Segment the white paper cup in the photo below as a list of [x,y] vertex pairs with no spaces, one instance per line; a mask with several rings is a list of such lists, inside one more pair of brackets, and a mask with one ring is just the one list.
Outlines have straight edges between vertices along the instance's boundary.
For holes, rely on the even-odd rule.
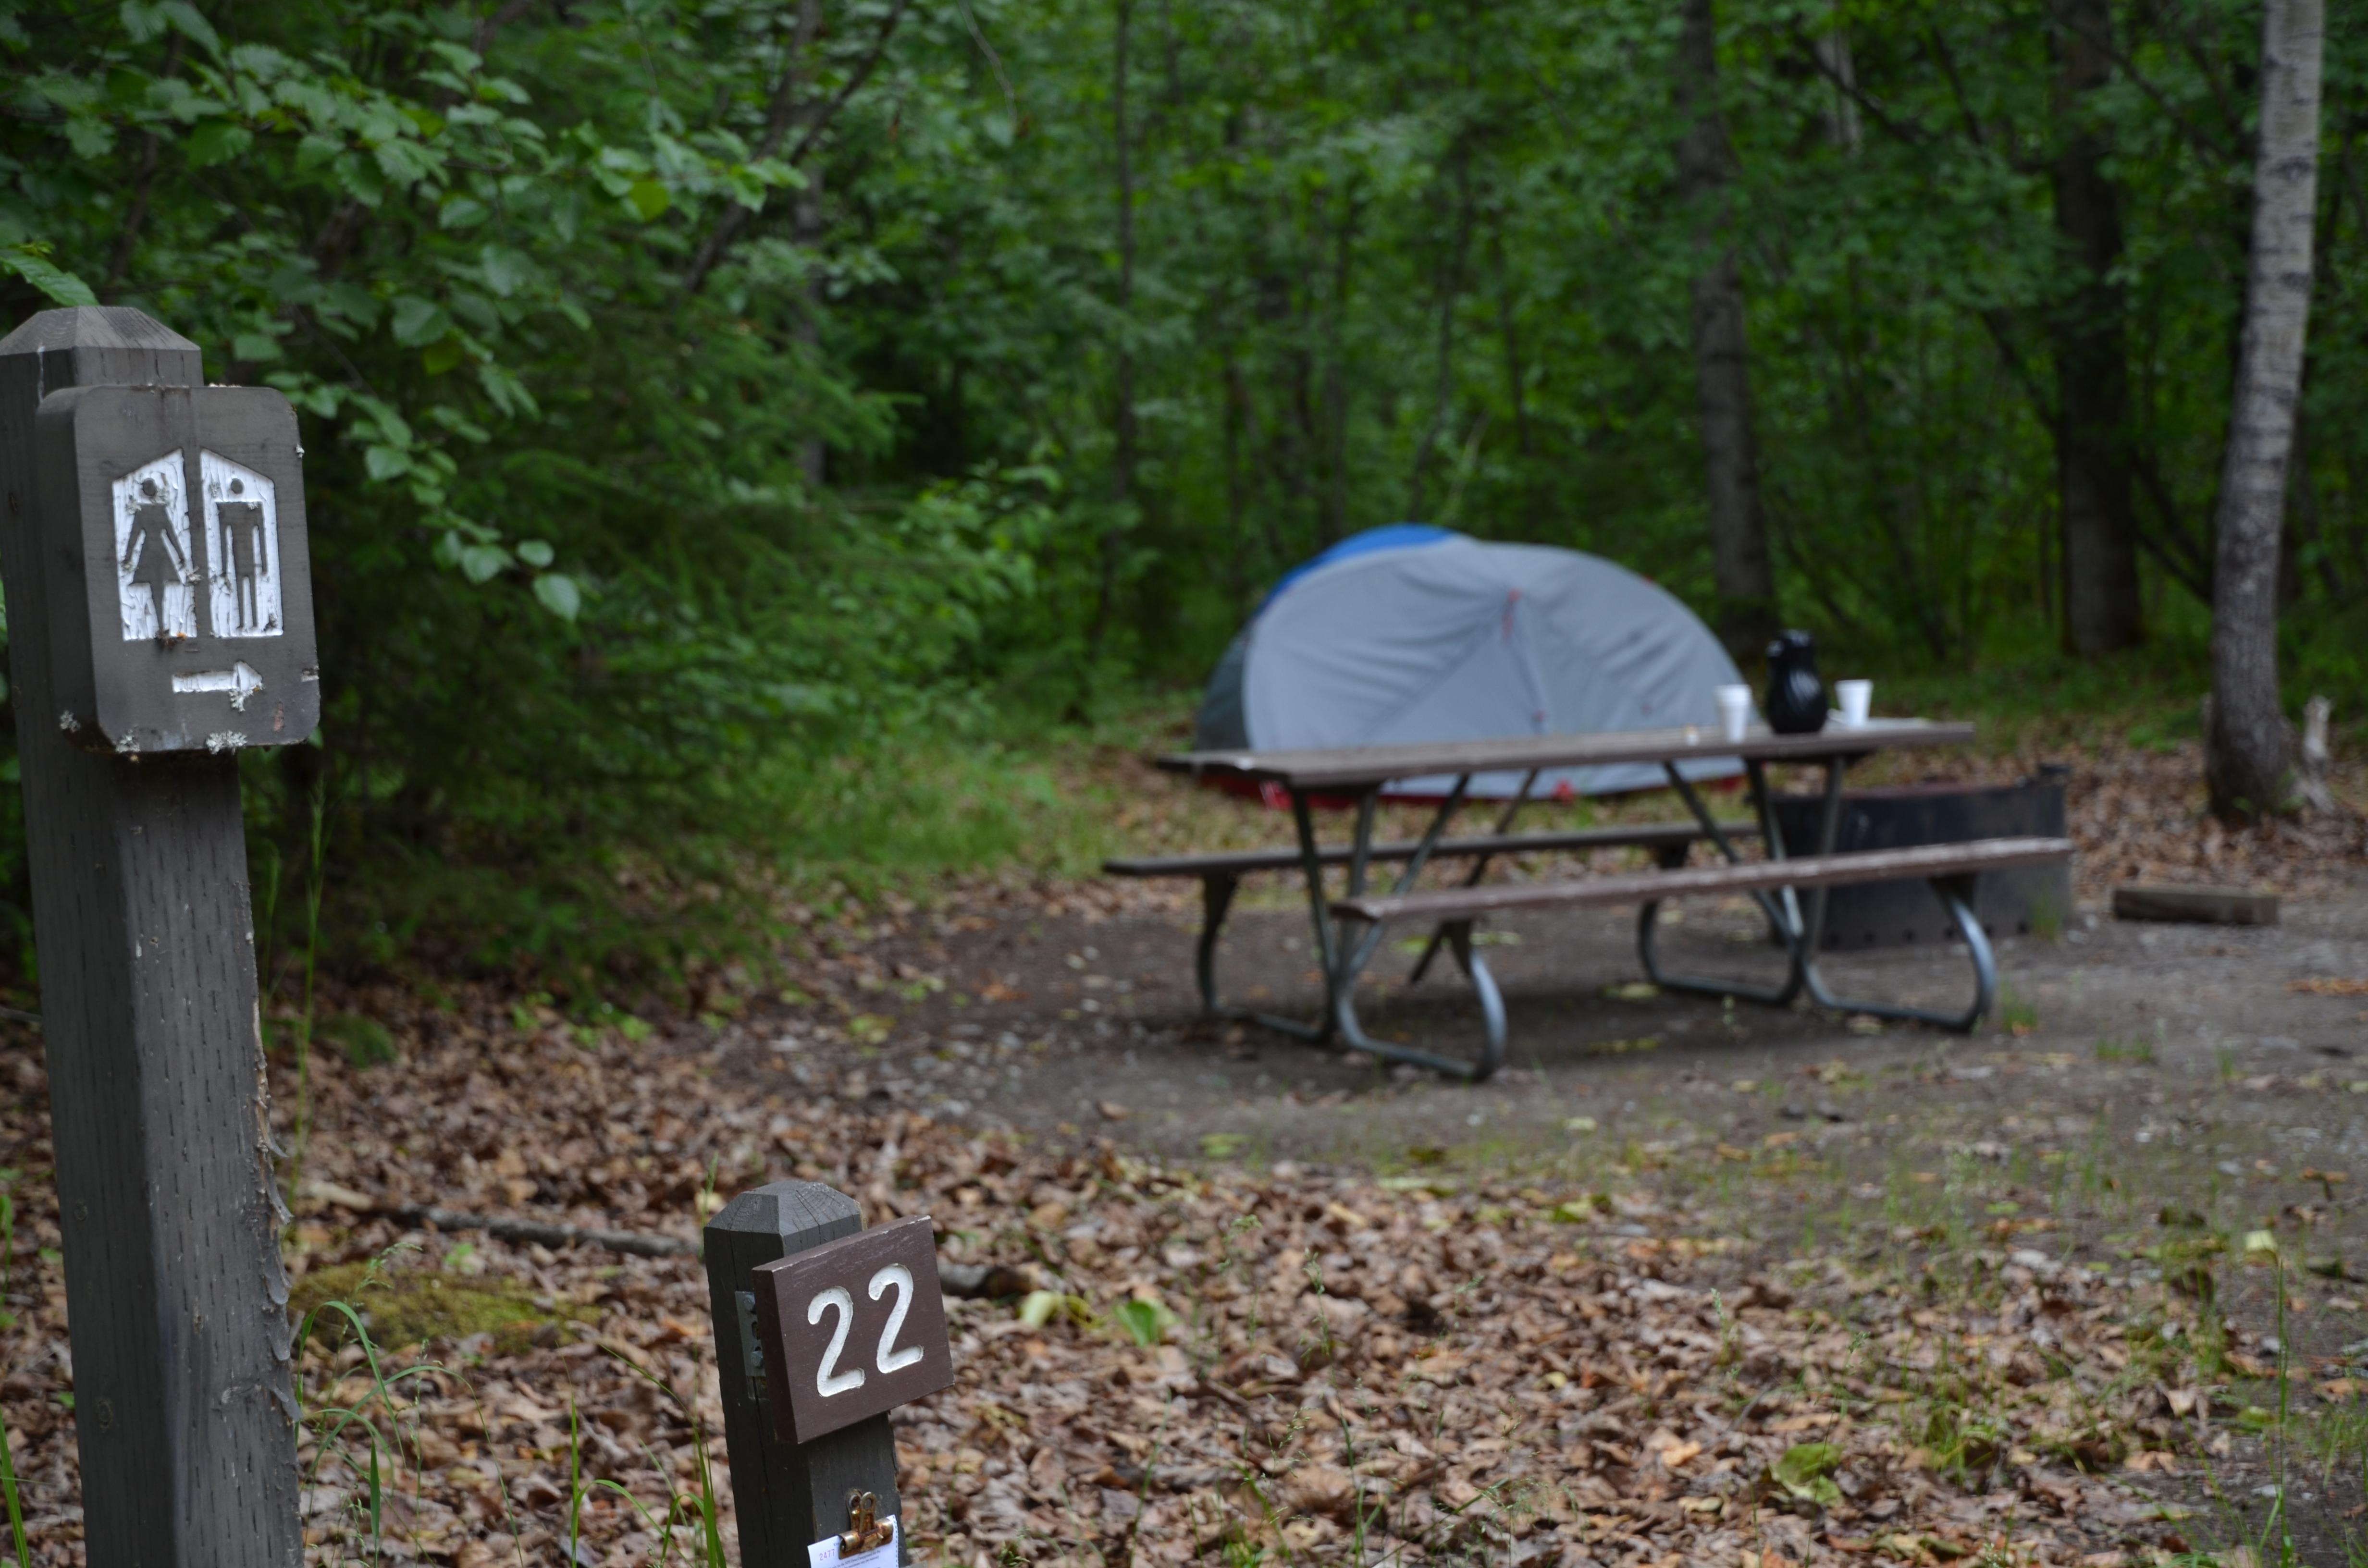
[[1835,682],[1834,688],[1843,725],[1851,728],[1863,727],[1869,721],[1873,682],[1866,679],[1847,679]]
[[1722,685],[1714,689],[1719,709],[1724,738],[1731,743],[1743,741],[1747,733],[1752,710],[1752,696],[1748,687],[1741,685]]

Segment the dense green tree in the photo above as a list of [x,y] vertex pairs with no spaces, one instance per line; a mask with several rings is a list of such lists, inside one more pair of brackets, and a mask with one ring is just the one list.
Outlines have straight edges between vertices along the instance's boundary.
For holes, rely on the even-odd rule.
[[[265,843],[295,867],[321,800],[352,910],[399,943],[457,907],[395,901],[405,867],[543,888],[521,944],[625,869],[611,852],[721,832],[776,850],[834,757],[922,722],[939,733],[987,711],[1082,712],[1138,679],[1195,679],[1279,573],[1331,540],[1404,517],[1611,553],[1739,627],[1763,628],[1773,603],[1868,659],[1962,667],[2048,648],[2112,649],[2147,626],[2191,639],[2208,611],[2251,213],[2260,0],[1525,0],[1383,6],[1372,0],[290,0],[283,5],[0,0],[0,316],[84,294],[142,306],[202,343],[212,376],[281,385],[304,411],[327,686],[322,744],[255,780]],[[2368,364],[2362,357],[2363,41],[2339,17],[2327,39],[2324,166],[2280,592],[2290,664],[2368,689]]]

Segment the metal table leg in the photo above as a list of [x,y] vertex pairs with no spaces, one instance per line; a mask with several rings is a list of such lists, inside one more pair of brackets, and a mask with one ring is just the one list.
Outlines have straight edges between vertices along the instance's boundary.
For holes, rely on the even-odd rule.
[[[1543,770],[1531,767],[1526,774],[1520,787],[1494,824],[1493,835],[1500,837],[1507,835]],[[1447,925],[1443,923],[1436,928],[1409,972],[1407,985],[1420,983],[1441,944],[1449,936]],[[1467,888],[1477,886],[1483,880],[1493,858],[1490,854],[1476,857],[1463,883]]]
[[[1667,989],[1730,996],[1783,1006],[1804,993],[1816,1005],[1828,1009],[1933,1024],[1960,1032],[1970,1031],[1994,1006],[1997,983],[1995,954],[1972,908],[1974,878],[1962,876],[1934,879],[1930,884],[1964,939],[1975,971],[1975,995],[1968,1011],[1955,1012],[1843,998],[1827,988],[1818,966],[1831,890],[1823,886],[1807,890],[1805,917],[1800,895],[1788,887],[1774,894],[1754,894],[1792,961],[1786,983],[1775,989],[1661,972],[1654,948],[1658,903],[1648,903],[1639,912],[1638,949],[1648,978]],[[1843,782],[1850,756],[1826,758],[1816,854],[1826,857],[1837,853],[1842,815]],[[1762,766],[1755,762],[1746,765],[1770,860],[1788,856]],[[1718,848],[1731,862],[1739,858],[1691,785],[1668,764],[1670,779]]]
[[[1377,949],[1384,930],[1379,924],[1369,925],[1353,939],[1336,926],[1326,940],[1326,1005],[1331,1034],[1349,1048],[1474,1081],[1485,1079],[1500,1067],[1505,1056],[1506,1023],[1501,993],[1472,944],[1471,921],[1451,923],[1448,938],[1481,1000],[1486,1040],[1477,1062],[1449,1058],[1372,1038],[1362,1028],[1355,1010],[1354,985]],[[1463,775],[1441,805],[1392,892],[1404,892],[1414,885],[1469,789],[1470,775]],[[1349,892],[1351,898],[1363,893],[1374,796],[1371,792],[1360,798],[1355,846],[1351,854]],[[1322,906],[1320,874],[1313,883]]]
[[1828,991],[1813,958],[1804,959],[1803,969],[1809,995],[1818,1006],[1838,1011],[1929,1023],[1960,1033],[1970,1032],[1996,1005],[1997,971],[1994,950],[1973,906],[1975,878],[1972,874],[1931,879],[1930,884],[1964,938],[1975,973],[1975,997],[1966,1011],[1955,1012],[1845,998]]
[[[1975,995],[1969,1010],[1962,1013],[1842,998],[1827,989],[1818,967],[1831,889],[1821,886],[1808,891],[1808,918],[1793,949],[1798,980],[1813,1003],[1827,1009],[1934,1024],[1959,1032],[1969,1032],[1994,1004],[1996,986],[1995,954],[1972,906],[1975,879],[1970,875],[1931,879],[1930,885],[1964,939],[1975,971]],[[1842,803],[1842,776],[1850,758],[1841,756],[1827,761],[1827,776],[1820,816],[1818,854],[1830,856],[1838,851]]]
[[[1379,946],[1380,929],[1364,930],[1352,944],[1331,918],[1311,804],[1305,791],[1292,791],[1292,810],[1318,961],[1326,982],[1326,1002],[1316,1023],[1220,1002],[1213,971],[1219,934],[1239,882],[1234,876],[1204,878],[1204,919],[1197,953],[1196,971],[1204,1011],[1212,1015],[1253,1023],[1308,1042],[1326,1044],[1344,1036],[1349,1047],[1463,1076],[1474,1075],[1472,1064],[1370,1040],[1359,1026],[1348,994]],[[1491,1021],[1491,1046],[1479,1075],[1485,1076],[1502,1058],[1503,1008],[1492,977],[1471,951],[1468,930],[1456,950],[1482,995],[1484,1013]],[[1441,805],[1394,891],[1405,892],[1421,873],[1468,790],[1469,776],[1463,776]],[[1359,796],[1349,874],[1350,894],[1363,892],[1371,864],[1370,857],[1378,787]]]
[[[1308,799],[1304,791],[1292,792],[1292,812],[1300,846],[1302,869],[1308,892],[1311,919],[1321,971],[1328,977],[1334,967],[1335,933],[1325,892],[1323,868]],[[1249,1009],[1227,1009],[1230,1015],[1313,1043],[1327,1043],[1335,1033],[1328,1004],[1315,1025],[1281,1016]]]
[[1224,1011],[1219,1000],[1215,974],[1215,957],[1222,928],[1238,887],[1238,878],[1230,874],[1219,874],[1203,878],[1204,919],[1196,951],[1196,976],[1204,1014],[1214,1016]]
[[[1393,887],[1393,895],[1409,891],[1426,867],[1450,822],[1463,801],[1470,781],[1470,775],[1460,776],[1447,798],[1442,801],[1413,856]],[[1352,979],[1369,964],[1383,935],[1377,926],[1366,932],[1354,955],[1349,971]],[[1361,857],[1353,857],[1349,896],[1359,896],[1364,890],[1362,866],[1353,862]],[[1360,831],[1370,834],[1370,824],[1360,817]]]
[[[1802,921],[1790,888],[1776,894],[1753,893],[1774,934],[1787,949],[1790,963],[1784,983],[1773,988],[1716,978],[1667,973],[1659,966],[1655,942],[1660,900],[1646,903],[1639,912],[1637,932],[1639,956],[1648,979],[1663,989],[1753,1001],[1779,1006],[1791,1004],[1804,983],[1801,942]],[[1674,763],[1664,765],[1671,782],[1714,846],[1732,863],[1740,860],[1739,853],[1719,827],[1712,812]],[[1754,760],[1746,764],[1749,785],[1770,859],[1783,859],[1785,850],[1773,811],[1763,766]],[[1839,765],[1828,764],[1828,794],[1838,800]]]
[[[1327,1041],[1332,1032],[1328,1006],[1316,1024],[1256,1009],[1224,1004],[1220,1000],[1215,977],[1216,951],[1223,926],[1238,886],[1238,878],[1229,875],[1204,877],[1204,918],[1196,955],[1196,971],[1204,1014],[1258,1025],[1314,1044]],[[1322,872],[1310,816],[1304,800],[1294,795],[1294,815],[1300,836],[1303,873],[1309,878],[1312,916],[1320,961],[1328,974],[1332,931],[1323,893]]]

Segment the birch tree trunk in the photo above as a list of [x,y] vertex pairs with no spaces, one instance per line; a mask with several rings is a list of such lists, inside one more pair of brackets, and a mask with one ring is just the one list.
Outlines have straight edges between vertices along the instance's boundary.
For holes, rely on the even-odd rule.
[[2213,809],[2222,816],[2249,816],[2282,808],[2288,794],[2288,729],[2281,704],[2276,648],[2280,538],[2305,352],[2311,289],[2325,0],[2265,0],[2261,77],[2261,100],[2246,300],[2220,492],[2214,597],[2212,719],[2206,740],[2206,774]]
[[1682,0],[1683,27],[1677,60],[1677,106],[1685,126],[1677,153],[1680,195],[1696,213],[1700,270],[1693,288],[1693,329],[1700,412],[1705,460],[1719,635],[1738,660],[1755,656],[1778,628],[1777,606],[1757,462],[1752,416],[1743,291],[1735,250],[1722,233],[1734,158],[1716,94],[1716,36],[1713,0]]

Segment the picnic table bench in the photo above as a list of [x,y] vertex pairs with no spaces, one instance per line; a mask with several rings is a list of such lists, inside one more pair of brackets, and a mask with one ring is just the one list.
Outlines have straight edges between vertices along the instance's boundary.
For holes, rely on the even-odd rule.
[[[1299,841],[1295,850],[1111,860],[1113,875],[1200,877],[1206,910],[1197,961],[1203,1006],[1319,1043],[1333,1043],[1478,1081],[1503,1063],[1507,1025],[1501,992],[1474,945],[1474,925],[1489,915],[1524,909],[1639,904],[1638,951],[1648,977],[1665,988],[1786,1006],[1804,994],[1819,1006],[1969,1030],[1996,1003],[1996,959],[1971,903],[1972,880],[1984,871],[2068,858],[2068,839],[1999,839],[1837,855],[1844,773],[1853,761],[1887,748],[1968,744],[1971,725],[1889,719],[1807,735],[1778,735],[1758,725],[1734,743],[1698,728],[1293,752],[1206,752],[1161,756],[1162,768],[1244,786],[1278,786],[1289,795]],[[1973,961],[1975,994],[1966,1009],[1946,1011],[1841,997],[1825,984],[1816,957],[1823,934],[1827,889],[1848,882],[1924,880],[1947,910]],[[1217,935],[1241,875],[1295,867],[1302,872],[1325,985],[1326,1009],[1314,1023],[1218,1005],[1213,971]],[[1369,1036],[1358,1020],[1352,992],[1391,921],[1429,921],[1434,933],[1412,976],[1417,980],[1440,944],[1453,951],[1480,1000],[1486,1040],[1477,1060],[1459,1060]],[[1695,821],[1561,834],[1509,835],[1511,822],[1544,770],[1640,761],[1659,764]],[[1790,959],[1786,979],[1777,986],[1665,971],[1653,943],[1659,904],[1675,896],[1751,896]],[[1481,885],[1488,862],[1500,854],[1626,846],[1653,849],[1660,869],[1529,884]],[[1766,768],[1776,762],[1821,766],[1825,773],[1817,840],[1807,856],[1792,855],[1775,815]],[[1452,778],[1420,840],[1374,844],[1376,801],[1394,779]],[[1524,779],[1490,836],[1449,840],[1443,834],[1478,774],[1518,773]],[[1756,813],[1752,824],[1719,822],[1702,801],[1686,764],[1727,757],[1741,761]],[[1314,798],[1346,794],[1354,801],[1354,829],[1349,845],[1320,845],[1314,829]],[[1461,887],[1415,892],[1421,872],[1442,853],[1474,862]],[[1380,894],[1366,886],[1375,862],[1403,863],[1395,888]],[[1692,845],[1707,839],[1725,863],[1688,868]],[[1325,878],[1331,867],[1346,866],[1346,893],[1333,897]],[[1766,858],[1744,862],[1736,841],[1759,838]]]
[[[1199,878],[1203,887],[1203,920],[1196,949],[1196,978],[1203,1009],[1212,1015],[1224,1014],[1215,977],[1215,955],[1222,929],[1243,877],[1260,872],[1302,869],[1304,853],[1296,846],[1163,857],[1110,858],[1103,863],[1106,875],[1132,878]],[[1429,847],[1429,858],[1472,859],[1465,886],[1476,886],[1496,857],[1631,847],[1680,852],[1706,835],[1694,823],[1657,823],[1531,834],[1505,833],[1441,840]],[[1406,862],[1424,851],[1421,840],[1395,840],[1372,844],[1365,852],[1368,862]],[[1355,858],[1354,845],[1319,846],[1315,859],[1324,867],[1348,866]],[[1756,836],[1757,824],[1736,820],[1720,824],[1730,838]],[[1437,944],[1417,963],[1412,979],[1420,980]]]

